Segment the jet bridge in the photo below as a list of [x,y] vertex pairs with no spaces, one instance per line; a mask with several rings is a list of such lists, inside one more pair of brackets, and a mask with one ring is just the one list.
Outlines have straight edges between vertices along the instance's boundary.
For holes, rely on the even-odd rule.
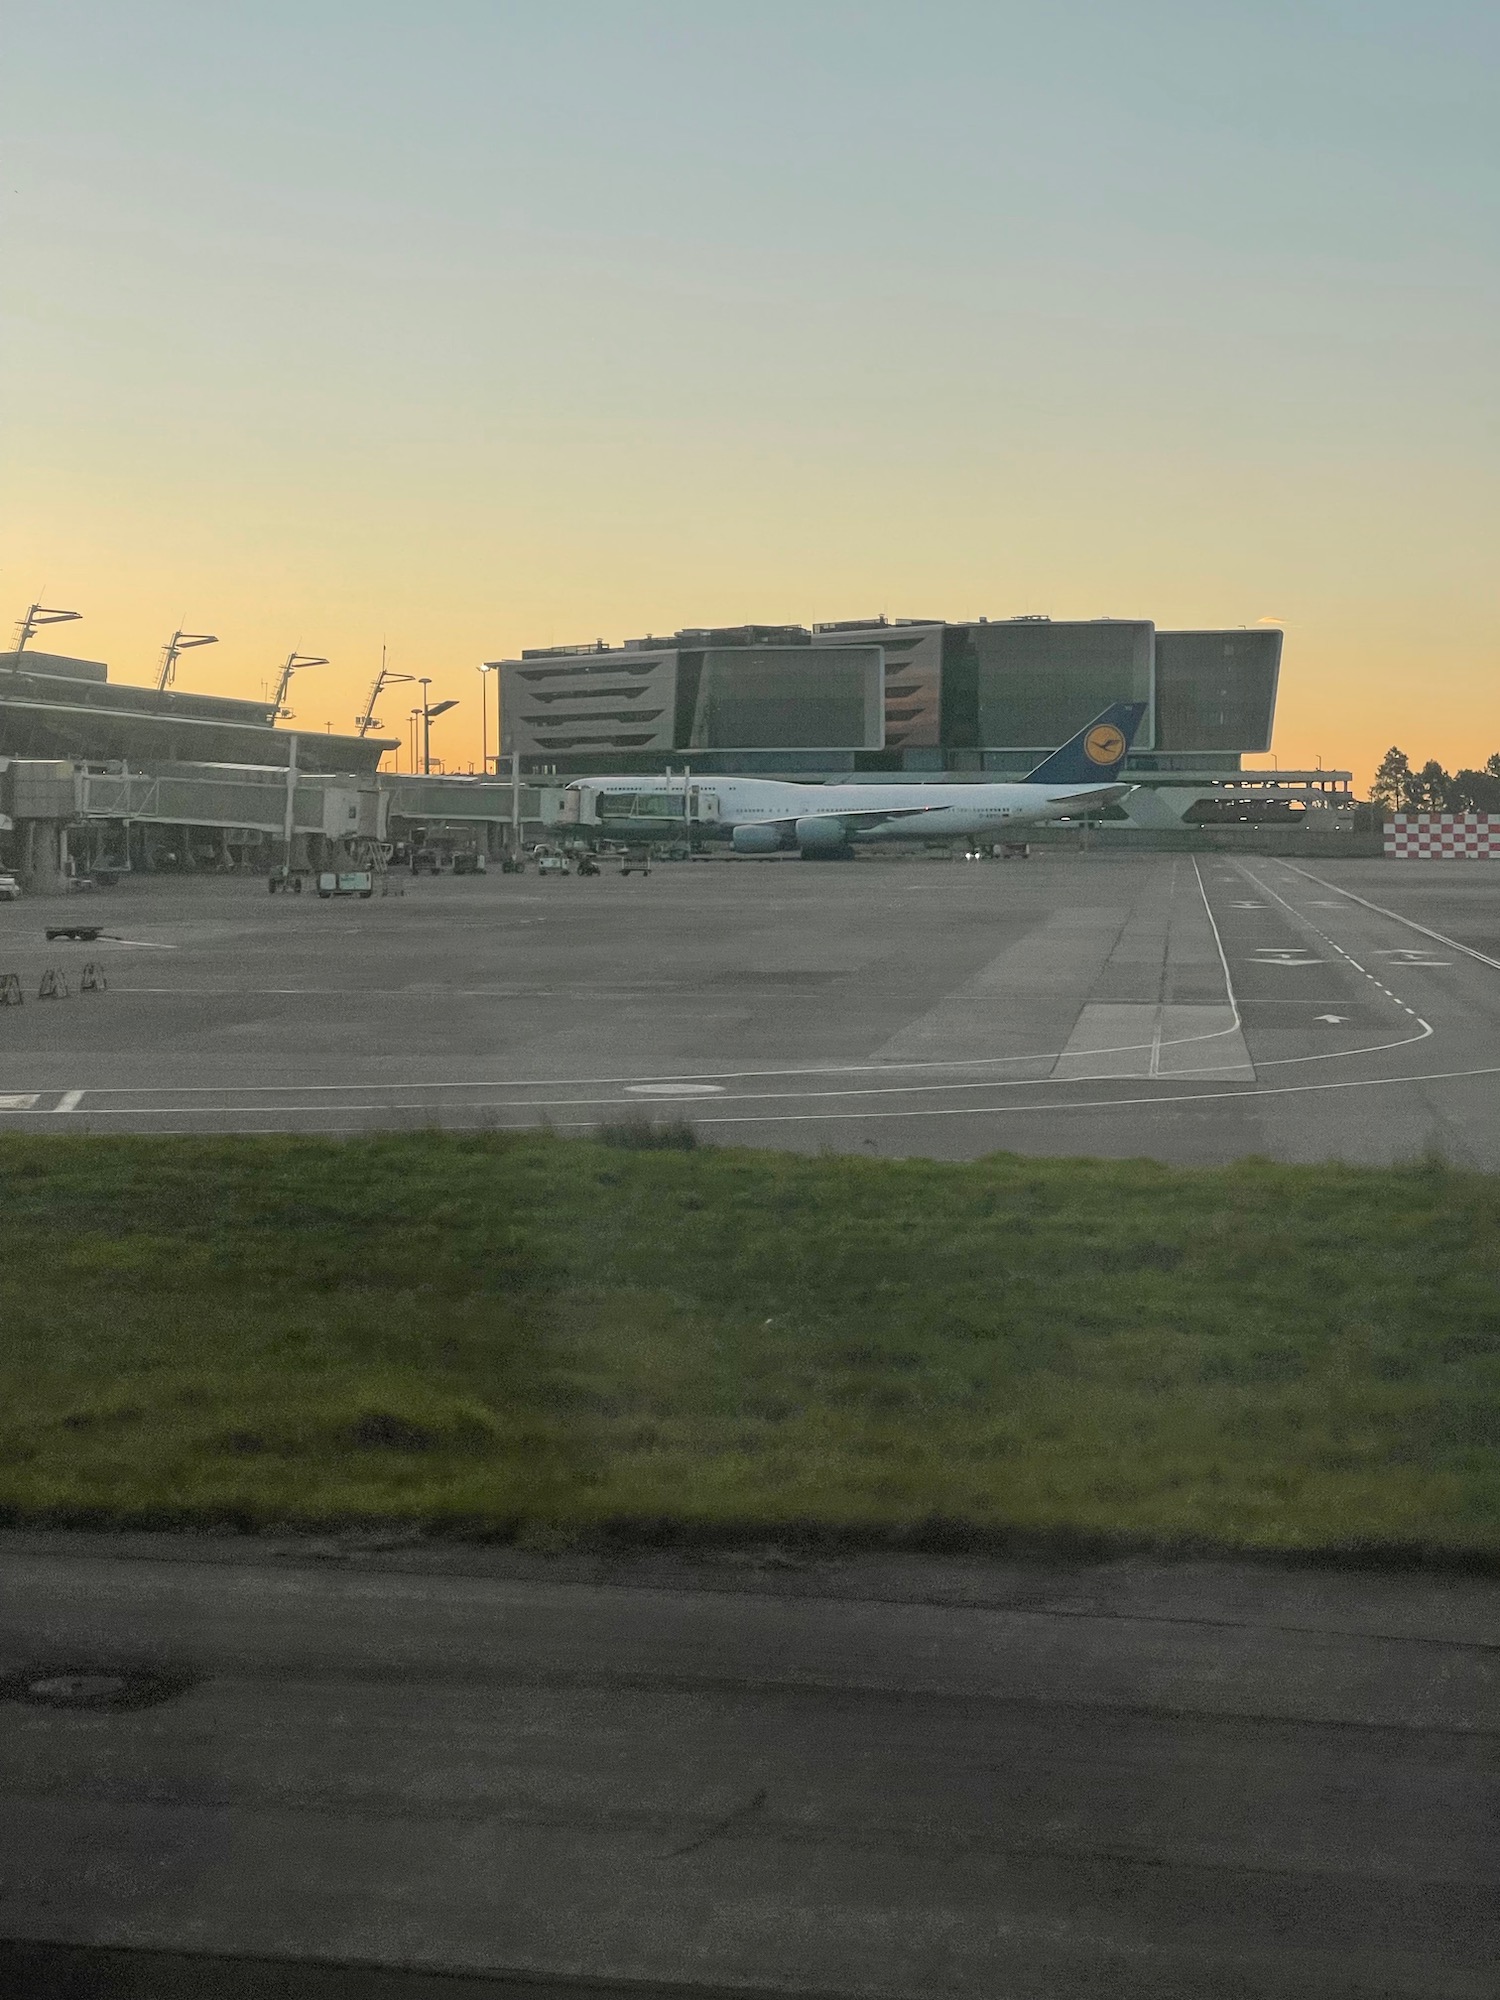
[[720,816],[719,799],[713,787],[666,777],[654,785],[642,780],[625,790],[616,784],[599,784],[578,780],[563,793],[559,823],[573,825],[605,837],[615,834],[655,834],[665,839],[699,828],[717,827]]
[[68,759],[0,759],[0,824],[26,888],[49,894],[67,887],[69,830],[116,827],[124,832],[133,826],[216,829],[224,835],[313,836],[332,843],[385,839],[388,801],[373,775],[311,773],[276,767],[171,763],[134,772],[127,767],[98,769]]
[[314,774],[269,768],[175,765],[148,772],[78,772],[78,819],[206,827],[284,834],[290,789],[292,833],[315,834],[331,840],[384,839],[388,798],[373,780],[350,775]]

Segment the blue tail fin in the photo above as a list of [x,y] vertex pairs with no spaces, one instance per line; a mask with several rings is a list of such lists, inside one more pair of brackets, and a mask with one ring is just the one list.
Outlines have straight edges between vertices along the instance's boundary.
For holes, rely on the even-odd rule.
[[1114,778],[1124,761],[1148,705],[1143,702],[1120,702],[1109,707],[1029,773],[1024,782],[1031,784],[1081,784]]

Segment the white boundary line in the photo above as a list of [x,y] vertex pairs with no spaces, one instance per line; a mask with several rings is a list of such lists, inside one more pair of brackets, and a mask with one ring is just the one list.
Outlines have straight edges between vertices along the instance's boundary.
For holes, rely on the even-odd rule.
[[[615,1086],[625,1088],[651,1083],[736,1082],[796,1077],[876,1075],[986,1069],[1023,1064],[1056,1064],[1068,1051],[1057,1050],[1000,1057],[977,1057],[727,1071],[537,1079],[484,1078],[449,1082],[314,1084],[292,1086],[309,1094],[345,1091],[446,1091],[496,1089],[512,1091]],[[1091,1056],[1148,1051],[1157,1063],[1161,1049],[1187,1047],[1240,1031],[1242,1024],[1223,946],[1195,856],[1195,874],[1223,969],[1227,1001],[1233,1016],[1231,1027],[1188,1037],[1161,1038],[1159,1029],[1150,1042],[1113,1046],[1085,1052]],[[290,1086],[283,1082],[271,1085],[173,1086],[173,1096],[204,1095],[219,1091],[246,1096],[284,1090]],[[134,1095],[151,1086],[91,1086],[90,1096]],[[173,993],[176,989],[122,988],[118,991]],[[226,998],[235,997],[239,989],[211,989]],[[311,992],[316,989],[259,989],[266,992]],[[1019,1081],[1044,1083],[1055,1080],[1044,1076]],[[1375,1053],[1392,1044],[1348,1053]],[[516,989],[507,989],[503,997],[515,997]],[[1095,1080],[1086,1076],[1058,1082]],[[982,1082],[962,1087],[985,1087]]]
[[1252,874],[1247,864],[1239,863],[1244,878],[1281,905],[1295,919],[1322,939],[1357,971],[1377,985],[1396,1005],[1417,1021],[1419,1032],[1396,1042],[1367,1049],[1329,1052],[1289,1058],[1267,1059],[1260,1067],[1276,1066],[1316,1060],[1334,1060],[1357,1054],[1372,1054],[1422,1041],[1435,1035],[1434,1027],[1399,998],[1375,976],[1315,923],[1283,898],[1271,887]]
[[[1476,1069],[1374,1078],[1227,1090],[1177,1095],[995,1107],[958,1107],[906,1112],[825,1114],[826,1121],[854,1119],[1018,1115],[1040,1112],[1051,1114],[1064,1111],[1111,1109],[1145,1105],[1168,1111],[1183,1103],[1226,1101],[1251,1103],[1265,1097],[1370,1088],[1390,1088],[1408,1084],[1500,1076],[1500,1065]],[[706,1117],[698,1123],[787,1122],[796,1114],[751,1114],[722,1118]],[[825,1122],[817,1114],[797,1122]]]
[[[894,1111],[869,1111],[801,1114],[785,1112],[706,1116],[695,1121],[702,1124],[867,1122],[894,1119],[1020,1115],[1085,1110],[1108,1110],[1145,1106],[1164,1111],[1189,1103],[1230,1101],[1249,1104],[1263,1098],[1345,1090],[1394,1088],[1406,1085],[1500,1076],[1500,1065],[1472,1069],[1374,1078],[1160,1096],[1082,1100],[1006,1106],[970,1106]],[[336,1107],[317,1113],[314,1107],[265,1106],[252,1115],[269,1116],[284,1113],[330,1116],[352,1112],[386,1112],[391,1108],[383,1103]],[[192,1114],[186,1107],[172,1106],[154,1112],[143,1109],[92,1114],[96,1116],[163,1116]],[[470,1110],[515,1110],[515,1105],[478,1105],[465,1107]],[[522,1131],[537,1129],[534,1123],[497,1126],[497,1130]],[[593,1120],[560,1121],[566,1126],[588,1129]],[[204,1106],[198,1115],[221,1115],[212,1107]],[[639,1099],[614,1100],[638,1108]],[[159,1136],[171,1136],[172,1127]]]
[[1213,914],[1197,858],[1193,856],[1193,865],[1205,912],[1208,918],[1220,960],[1228,1003],[1234,1020],[1231,1029],[1218,1032],[1224,1033],[1239,1032],[1242,1026],[1240,1011],[1218,925]]
[[1282,864],[1303,878],[1326,888],[1398,923],[1494,969],[1500,970],[1500,960],[1490,956],[1389,909],[1351,891],[1284,860]]
[[[1015,1065],[1057,1062],[1062,1051],[994,1058],[943,1059],[907,1062],[831,1065],[766,1070],[585,1078],[512,1080],[491,1078],[456,1081],[288,1085],[284,1080],[273,1085],[229,1084],[169,1087],[172,1097],[255,1097],[293,1089],[309,1097],[347,1092],[428,1094],[438,1092],[497,1090],[508,1092],[590,1087],[635,1089],[648,1083],[743,1082],[801,1077],[920,1074],[938,1070],[976,1070]],[[1083,1082],[1115,1080],[1100,1074],[1060,1079],[1048,1076],[1000,1079],[975,1078],[949,1083],[892,1084],[851,1090],[758,1093],[766,1097],[790,1096],[805,1100],[834,1097],[1039,1088],[1064,1089]],[[1200,1035],[1163,1039],[1158,1030],[1151,1043],[1122,1045],[1088,1052],[1100,1055],[1150,1050],[1153,1064],[1159,1063],[1159,1051],[1217,1039],[1242,1030],[1242,1018],[1219,928],[1213,913],[1197,858],[1193,857],[1195,875],[1219,955],[1232,1022],[1229,1027]],[[315,1105],[220,1104],[214,1105],[128,1106],[91,1106],[89,1116],[164,1116],[176,1111],[191,1116],[314,1114]],[[1375,1055],[1427,1039],[1435,1033],[1432,1025],[1406,1008],[1419,1023],[1419,1033],[1389,1043],[1289,1057],[1264,1059],[1256,1068]],[[1045,1105],[963,1107],[967,1115],[1000,1115],[1007,1110],[1096,1108],[1100,1105],[1142,1103],[1167,1104],[1200,1100],[1173,1093],[1154,1098],[1101,1100],[1087,1105],[1058,1098]],[[629,1099],[582,1100],[537,1098],[516,1104],[512,1097],[464,1108],[530,1111],[629,1103]],[[1241,877],[1272,898],[1367,977],[1374,977],[1319,927],[1239,863]],[[960,1116],[957,1108],[876,1113],[810,1113],[798,1122],[855,1117]],[[421,1103],[398,1105],[369,1103],[329,1105],[333,1113],[386,1110],[419,1113],[433,1108]],[[139,1096],[161,1085],[88,1087],[89,1098]],[[66,1092],[64,1100],[46,1114],[30,1111],[4,1111],[0,1117],[25,1118],[74,1109],[84,1093]],[[1500,970],[1500,963],[1432,931],[1424,933]],[[1346,891],[1338,892],[1420,932],[1425,928]],[[1152,1078],[1167,1085],[1196,1074],[1191,1069]],[[740,1122],[795,1117],[791,1114],[745,1114]],[[1360,1087],[1411,1080],[1395,1077],[1357,1080]],[[1260,1095],[1253,1084],[1219,1096],[1235,1097]],[[1298,868],[1293,871],[1325,887],[1338,888]],[[1356,1086],[1353,1080],[1348,1085],[1286,1086],[1286,1090]],[[1226,1065],[1201,1065],[1196,1073],[1209,1073]],[[705,1122],[738,1122],[729,1117]],[[1405,1005],[1382,986],[1397,1005]],[[1453,1074],[1489,1074],[1479,1071]]]

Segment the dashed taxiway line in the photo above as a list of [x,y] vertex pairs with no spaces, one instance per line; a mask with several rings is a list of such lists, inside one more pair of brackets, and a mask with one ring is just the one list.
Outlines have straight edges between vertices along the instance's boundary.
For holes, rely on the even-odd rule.
[[[1418,1033],[1383,1047],[1392,1049],[1430,1038],[1436,1032],[1431,1025],[1313,920],[1241,864],[1241,872],[1245,879],[1282,906],[1292,917],[1319,938],[1348,963],[1353,970],[1375,985],[1382,994],[1418,1023]],[[1377,1053],[1375,1049],[1366,1048],[1361,1050],[1321,1052],[1309,1056],[1275,1059],[1277,1063],[1335,1059],[1343,1055],[1358,1053]],[[1269,1060],[1257,1067],[1273,1066]]]
[[[1034,1054],[648,1075],[515,1079],[498,1078],[317,1084],[107,1085],[0,1094],[0,1120],[82,1113],[91,1119],[245,1119],[346,1120],[352,1117],[433,1115],[446,1108],[450,1116],[508,1113],[512,1119],[587,1109],[595,1116],[652,1100],[693,1102],[701,1123],[712,1124],[867,1120],[1108,1110],[1292,1095],[1327,1089],[1397,1087],[1410,1082],[1482,1078],[1498,1072],[1487,1068],[1345,1079],[1336,1082],[1279,1086],[1235,1085],[1212,1091],[1184,1090],[1192,1070],[1154,1079],[1153,1094],[1084,1099],[1064,1093],[1110,1077],[995,1076],[996,1069],[1051,1064],[1059,1051]],[[1394,1040],[1260,1061],[1260,1068],[1388,1054],[1434,1036],[1431,1025],[1312,919],[1241,864],[1240,875],[1329,947],[1415,1021],[1415,1033]],[[985,1098],[986,1102],[854,1110],[833,1108],[837,1100],[960,1095]],[[1500,971],[1500,962],[1343,890],[1353,901]],[[1238,1005],[1213,910],[1195,859],[1194,867],[1221,960],[1230,1010],[1238,1020]],[[813,1084],[816,1079],[881,1078],[863,1085],[727,1091],[726,1086],[760,1083]],[[1162,1048],[1212,1041],[1226,1030],[1162,1041]],[[730,1107],[795,1102],[799,1110],[734,1110]],[[1130,1044],[1094,1052],[1101,1056],[1132,1052],[1146,1044]],[[627,1096],[536,1095],[598,1090]],[[1012,1093],[1035,1092],[1035,1102],[1018,1102]],[[1333,889],[1308,871],[1295,869],[1308,880]],[[564,1125],[586,1126],[592,1119],[562,1119]]]
[[1500,972],[1500,960],[1415,921],[1312,873],[1289,861],[1281,864],[1304,878],[1446,947],[1454,950]]

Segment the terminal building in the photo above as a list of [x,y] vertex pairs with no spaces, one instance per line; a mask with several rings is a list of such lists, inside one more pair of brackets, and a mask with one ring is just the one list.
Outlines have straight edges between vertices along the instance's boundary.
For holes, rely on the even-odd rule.
[[1271,628],[1162,632],[1145,619],[1057,620],[1029,617],[999,621],[859,620],[813,626],[694,629],[607,646],[537,648],[497,665],[502,675],[502,752],[519,754],[524,771],[573,776],[620,775],[688,761],[695,772],[805,776],[1022,774],[1114,701],[1144,701],[1147,712],[1125,775],[1172,772],[1221,780],[1240,771],[1242,758],[1271,748],[1283,634]]
[[263,869],[284,858],[303,866],[330,866],[398,840],[437,848],[492,847],[518,821],[539,831],[544,814],[535,786],[517,791],[492,779],[397,776],[379,771],[396,738],[281,728],[275,702],[112,682],[106,663],[28,649],[0,653],[0,871],[14,872],[28,889],[53,893],[84,877],[105,879],[134,870]]
[[815,625],[690,629],[608,645],[548,647],[487,665],[500,670],[502,770],[467,776],[396,775],[379,767],[397,743],[386,737],[285,729],[275,702],[113,682],[104,663],[31,650],[0,653],[0,869],[15,868],[31,887],[58,886],[82,872],[156,867],[257,868],[279,854],[313,862],[387,843],[493,852],[546,834],[560,791],[572,778],[677,772],[953,782],[1022,775],[1115,700],[1144,701],[1147,714],[1123,773],[1138,787],[1101,817],[1128,822],[1118,832],[1182,837],[1192,826],[1300,818],[1326,827],[1351,799],[1348,772],[1242,772],[1242,759],[1271,748],[1283,634],[1271,627],[1161,631],[1148,619],[1056,620],[1030,617],[1004,620],[866,619]]
[[[277,729],[274,702],[110,682],[107,664],[28,650],[0,653],[0,754],[29,759],[73,758],[100,763],[137,764],[159,760],[283,767],[289,762],[291,732]],[[395,740],[307,732],[298,739],[298,762],[304,770],[372,774]]]

